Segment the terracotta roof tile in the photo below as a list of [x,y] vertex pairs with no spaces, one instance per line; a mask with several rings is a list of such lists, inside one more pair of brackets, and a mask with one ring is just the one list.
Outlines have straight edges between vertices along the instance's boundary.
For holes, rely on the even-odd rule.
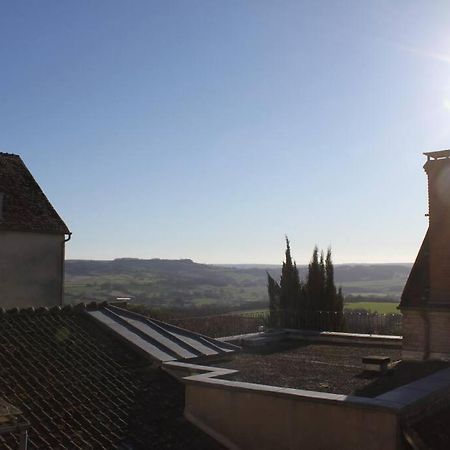
[[[24,416],[31,424],[29,435],[29,449],[65,448],[70,449],[164,449],[213,449],[221,447],[214,441],[183,419],[184,397],[184,387],[164,372],[150,368],[145,360],[107,333],[79,308],[42,308],[35,310],[0,312],[0,397],[22,410]],[[6,436],[0,436],[0,448],[16,448],[18,436],[11,434]]]
[[39,186],[23,162],[20,156],[7,153],[0,153],[0,193],[3,194],[3,205],[0,217],[0,230],[69,234],[69,231],[66,225],[52,206]]

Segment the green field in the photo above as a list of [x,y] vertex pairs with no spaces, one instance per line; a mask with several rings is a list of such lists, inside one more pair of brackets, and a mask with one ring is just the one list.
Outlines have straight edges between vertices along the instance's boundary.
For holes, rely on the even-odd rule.
[[[263,312],[268,305],[267,282],[267,270],[278,280],[280,276],[280,266],[254,267],[248,266],[236,267],[199,264],[189,260],[172,260],[123,258],[110,261],[67,260],[65,266],[65,303],[71,303],[112,300],[118,297],[131,297],[133,303],[150,306],[156,308],[209,310],[209,314],[231,312],[247,314]],[[378,299],[395,302],[399,298],[410,269],[409,265],[337,265],[335,269],[336,284],[341,287],[348,301],[347,308],[386,312],[396,312],[395,303],[377,302]],[[301,277],[305,280],[307,267],[300,267]]]
[[344,306],[345,309],[350,310],[357,310],[364,309],[371,312],[377,312],[383,314],[398,314],[399,310],[397,309],[398,303],[384,302],[355,302],[353,303],[346,303]]

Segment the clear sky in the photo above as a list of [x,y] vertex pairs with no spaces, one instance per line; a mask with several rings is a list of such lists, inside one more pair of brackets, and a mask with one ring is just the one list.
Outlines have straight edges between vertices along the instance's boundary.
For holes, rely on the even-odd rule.
[[67,258],[107,259],[117,257],[189,258],[207,263],[279,263],[283,256],[285,233],[291,238],[293,255],[300,264],[308,261],[314,245],[334,248],[335,262],[401,262],[414,260],[427,226],[426,180],[421,152],[450,148],[450,3],[446,1],[349,1],[119,0],[34,0],[0,2],[0,150],[20,154],[74,235],[67,247]]

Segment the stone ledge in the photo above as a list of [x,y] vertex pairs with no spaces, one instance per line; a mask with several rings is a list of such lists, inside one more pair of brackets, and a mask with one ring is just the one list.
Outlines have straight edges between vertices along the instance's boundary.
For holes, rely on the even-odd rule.
[[350,344],[382,345],[400,347],[402,344],[403,336],[352,333],[321,331],[289,329],[284,329],[276,332],[254,333],[223,337],[218,339],[224,342],[239,342],[240,346],[247,339],[255,339],[267,337],[274,341],[283,338],[287,340],[304,340],[314,342],[347,343]]
[[246,339],[257,338],[265,336],[277,336],[282,335],[286,337],[288,336],[288,330],[281,330],[279,331],[271,331],[251,333],[236,335],[217,338],[217,340],[228,343],[235,342],[241,342]]
[[446,368],[434,373],[428,376],[390,391],[376,397],[377,400],[395,402],[399,404],[401,409],[409,409],[417,405],[417,403],[430,399],[441,396],[445,393],[450,392],[450,369]]
[[163,364],[163,370],[178,378],[180,377],[174,374],[178,371],[183,371],[193,374],[181,378],[184,383],[189,384],[209,385],[220,389],[231,390],[237,392],[242,392],[281,396],[301,401],[310,401],[339,404],[343,406],[353,406],[387,409],[398,409],[401,405],[397,402],[390,400],[383,401],[376,398],[372,398],[352,396],[330,393],[266,385],[254,383],[242,382],[223,379],[218,377],[231,375],[239,371],[227,369],[174,362],[168,362]]
[[161,369],[178,379],[183,381],[188,378],[192,376],[201,375],[205,378],[209,378],[229,375],[239,372],[236,370],[210,366],[199,365],[191,363],[186,363],[174,361],[163,363],[162,368]]
[[313,342],[323,342],[340,343],[376,345],[396,346],[400,347],[403,339],[402,336],[381,335],[375,334],[346,333],[342,332],[317,331],[303,330],[296,330],[288,329],[288,338],[305,340]]
[[220,389],[231,390],[238,392],[256,393],[277,396],[288,397],[295,400],[338,404],[345,406],[387,409],[399,414],[405,409],[410,409],[419,403],[438,396],[450,391],[450,369],[444,369],[426,377],[392,390],[374,398],[363,397],[281,387],[253,383],[233,381],[220,378],[238,372],[237,370],[175,362],[168,362],[163,364],[163,370],[180,379],[187,384],[210,385]]

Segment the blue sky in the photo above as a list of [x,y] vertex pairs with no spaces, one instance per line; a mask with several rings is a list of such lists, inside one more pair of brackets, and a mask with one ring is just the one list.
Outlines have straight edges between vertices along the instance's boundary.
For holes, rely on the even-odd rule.
[[314,245],[333,247],[336,262],[394,262],[413,261],[426,228],[426,183],[421,152],[450,147],[450,4],[445,1],[194,1],[64,1],[34,0],[0,3],[0,150],[20,154],[74,234],[67,247],[67,258],[107,259],[117,257],[189,258],[207,263],[277,263],[282,260],[285,233],[291,238],[293,254],[300,264],[308,261]]

